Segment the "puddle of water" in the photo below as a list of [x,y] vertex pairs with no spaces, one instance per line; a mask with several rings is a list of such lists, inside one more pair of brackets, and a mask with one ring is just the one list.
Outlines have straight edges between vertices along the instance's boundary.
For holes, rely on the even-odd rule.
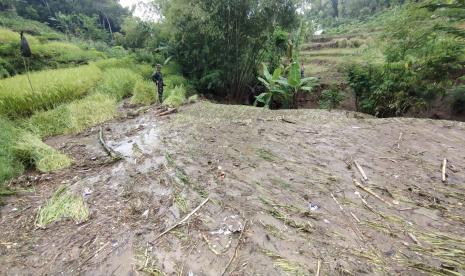
[[159,132],[156,128],[152,127],[150,128],[142,129],[141,131],[132,136],[127,137],[120,141],[114,141],[108,142],[114,150],[124,156],[129,162],[135,163],[136,159],[144,154],[148,155],[152,154],[159,144],[160,140],[159,136]]

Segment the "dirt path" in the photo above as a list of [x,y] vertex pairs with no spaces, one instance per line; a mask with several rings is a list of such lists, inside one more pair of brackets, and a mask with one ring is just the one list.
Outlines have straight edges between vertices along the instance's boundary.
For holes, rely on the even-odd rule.
[[[119,119],[104,125],[106,137],[112,147],[125,156],[122,161],[111,163],[97,142],[98,127],[79,135],[56,137],[47,142],[74,157],[76,164],[70,170],[50,175],[31,174],[16,180],[13,184],[26,189],[16,197],[11,197],[1,210],[0,225],[0,274],[9,275],[40,274],[127,275],[147,274],[162,275],[245,275],[316,275],[319,266],[320,275],[377,275],[381,274],[410,275],[436,274],[455,275],[465,274],[465,210],[463,206],[465,199],[465,127],[463,123],[412,119],[372,119],[355,113],[312,110],[270,111],[252,108],[200,103],[183,108],[178,114],[156,119],[152,109],[133,118]],[[38,209],[62,183],[78,194],[83,194],[92,214],[88,222],[78,225],[70,221],[57,222],[45,229],[35,229],[35,216]],[[157,239],[158,235],[183,218],[207,198],[208,202],[189,218],[187,223]],[[445,157],[448,161],[446,184],[441,181],[441,163]],[[369,180],[363,181],[355,162],[361,166]]]

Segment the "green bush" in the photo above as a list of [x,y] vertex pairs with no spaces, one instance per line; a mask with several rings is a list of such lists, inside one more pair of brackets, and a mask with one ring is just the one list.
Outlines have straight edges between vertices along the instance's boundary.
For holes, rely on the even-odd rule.
[[321,98],[319,102],[320,108],[327,109],[330,111],[333,109],[337,108],[344,99],[345,98],[343,94],[340,91],[338,87],[331,87],[331,88],[322,92]]
[[163,98],[163,104],[170,107],[178,108],[186,102],[186,91],[184,87],[182,86],[176,86],[175,88],[169,89],[164,93]]
[[150,104],[154,103],[158,100],[156,88],[153,82],[150,81],[140,80],[136,83],[134,90],[134,94],[131,100],[131,103],[136,104],[150,105]]
[[107,69],[103,74],[103,80],[101,84],[96,88],[96,91],[109,95],[119,101],[126,97],[130,96],[133,92],[134,87],[137,81],[142,79],[140,75],[138,75],[131,70],[119,68],[113,69]]
[[455,87],[449,92],[451,96],[451,100],[452,112],[457,115],[459,115],[465,113],[465,86],[459,86]]
[[94,66],[82,66],[77,68],[41,71],[30,75],[33,88],[32,92],[30,87],[27,76],[23,75],[1,80],[0,81],[0,113],[11,117],[31,115],[34,111],[51,109],[61,104],[81,97],[91,90],[101,78],[101,70]]

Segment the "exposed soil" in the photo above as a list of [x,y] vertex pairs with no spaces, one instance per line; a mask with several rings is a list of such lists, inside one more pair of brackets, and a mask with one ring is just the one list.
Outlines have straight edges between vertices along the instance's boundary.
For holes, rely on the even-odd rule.
[[[0,274],[5,275],[135,275],[139,274],[180,275],[315,275],[319,269],[321,275],[390,275],[465,274],[465,207],[465,124],[457,122],[410,119],[377,119],[353,112],[310,110],[272,111],[249,107],[219,105],[203,102],[181,108],[180,113],[159,118],[155,116],[155,107],[137,113],[131,108],[121,108],[124,116],[103,125],[108,145],[125,157],[116,162],[108,158],[98,142],[98,126],[80,134],[50,138],[47,143],[74,157],[75,165],[64,172],[42,175],[32,172],[13,181],[10,185],[23,189],[17,196],[8,198],[0,213]],[[60,185],[68,185],[74,193],[83,195],[92,215],[88,221],[78,225],[66,220],[49,225],[47,229],[36,229],[35,221],[36,212]],[[181,220],[208,198],[208,202],[199,209],[183,224],[157,239],[160,234]],[[443,158],[447,158],[447,181],[442,183],[441,168]],[[355,162],[361,166],[369,179],[364,182]]]

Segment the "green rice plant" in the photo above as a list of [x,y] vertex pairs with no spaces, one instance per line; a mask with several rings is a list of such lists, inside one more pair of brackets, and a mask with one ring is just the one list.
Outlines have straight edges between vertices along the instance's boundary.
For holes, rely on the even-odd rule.
[[38,45],[32,48],[33,56],[33,60],[37,59],[41,60],[48,59],[56,63],[63,64],[69,63],[80,64],[88,63],[87,62],[100,59],[105,57],[104,54],[95,50],[84,50],[75,45],[69,43],[61,42],[52,42],[44,44]]
[[165,75],[164,83],[165,83],[168,88],[174,88],[177,86],[181,86],[185,87],[188,85],[188,81],[183,76],[177,75]]
[[17,139],[19,132],[17,128],[15,128],[14,124],[4,118],[0,117],[0,190],[2,190],[2,184],[8,180],[18,175],[23,172],[24,168],[23,164],[18,160],[16,159],[13,148],[13,145]]
[[30,130],[37,135],[43,138],[55,135],[74,133],[78,133],[87,128],[98,124],[113,118],[116,114],[116,100],[108,95],[99,93],[94,93],[80,100],[75,101],[71,103],[62,105],[52,110],[39,112],[36,113],[25,122],[24,127]]
[[18,138],[13,147],[16,157],[20,160],[25,164],[32,167],[32,166],[36,167],[39,171],[44,172],[48,172],[61,170],[70,166],[72,162],[70,158],[42,142],[38,137],[28,132],[23,132]]
[[184,87],[182,86],[176,86],[175,88],[169,89],[164,93],[163,98],[164,98],[163,103],[164,105],[176,108],[178,108],[183,104],[186,102],[186,91]]
[[82,197],[73,195],[66,186],[60,186],[57,190],[47,202],[39,209],[36,222],[37,226],[41,228],[45,228],[49,224],[62,219],[72,219],[76,223],[81,223],[86,221],[89,217],[89,211]]
[[0,12],[0,26],[4,28],[10,29],[16,32],[24,31],[25,32],[33,35],[56,40],[63,40],[66,38],[65,35],[54,30],[46,24],[42,23],[38,21],[27,19],[10,12]]
[[96,91],[109,95],[113,97],[118,101],[132,94],[136,82],[142,79],[140,75],[138,75],[131,70],[127,69],[117,68],[112,69],[108,69],[104,72],[103,76],[103,80],[101,84],[96,89]]
[[148,81],[144,80],[138,80],[135,85],[133,97],[131,99],[131,103],[136,104],[150,105],[158,100],[156,89],[156,88],[153,82]]
[[11,78],[0,80],[0,114],[12,117],[31,115],[34,111],[51,109],[63,103],[68,102],[81,97],[91,90],[101,78],[102,75],[100,69],[95,66],[83,66],[75,68],[43,71],[31,74],[31,79],[33,90],[32,92],[26,75],[16,76]]

